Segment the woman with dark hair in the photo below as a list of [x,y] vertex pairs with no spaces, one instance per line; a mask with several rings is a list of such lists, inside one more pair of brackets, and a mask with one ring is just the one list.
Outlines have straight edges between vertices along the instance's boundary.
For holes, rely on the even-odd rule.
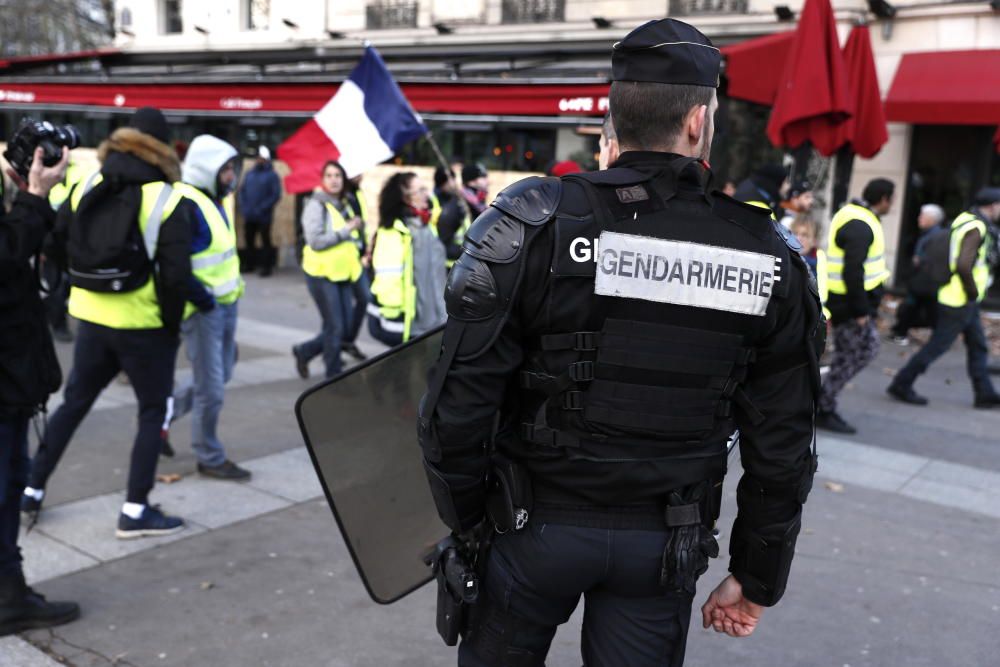
[[431,214],[428,204],[428,190],[414,172],[401,172],[391,177],[382,188],[379,204],[380,222],[373,242],[372,265],[374,273],[371,289],[373,302],[368,307],[369,330],[373,337],[388,345],[398,345],[443,323],[446,319],[444,289],[446,277],[445,250],[430,222]]
[[310,294],[317,305],[322,321],[322,329],[315,338],[292,347],[298,373],[304,379],[309,377],[308,363],[322,353],[327,379],[342,372],[341,351],[345,348],[344,341],[352,329],[352,284],[362,279],[361,255],[363,222],[347,197],[347,176],[342,166],[337,161],[329,161],[322,167],[320,187],[307,202],[302,212],[302,223],[306,244],[303,253],[302,265]]

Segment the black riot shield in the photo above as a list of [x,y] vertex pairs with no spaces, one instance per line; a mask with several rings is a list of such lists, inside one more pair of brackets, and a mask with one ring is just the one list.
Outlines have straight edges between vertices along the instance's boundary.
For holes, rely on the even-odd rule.
[[420,558],[450,531],[439,519],[428,487],[416,434],[417,408],[426,387],[427,372],[439,355],[443,329],[437,329],[375,358],[305,392],[296,402],[296,413],[305,442],[331,508],[358,571],[371,598],[381,604],[393,603],[432,579],[432,571]]

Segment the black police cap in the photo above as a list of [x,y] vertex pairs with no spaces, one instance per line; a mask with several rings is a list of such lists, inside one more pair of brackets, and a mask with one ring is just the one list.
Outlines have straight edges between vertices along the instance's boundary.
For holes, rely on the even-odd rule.
[[669,18],[649,22],[637,28],[613,46],[612,59],[612,80],[707,86],[718,88],[721,62],[721,53],[704,34],[689,24]]

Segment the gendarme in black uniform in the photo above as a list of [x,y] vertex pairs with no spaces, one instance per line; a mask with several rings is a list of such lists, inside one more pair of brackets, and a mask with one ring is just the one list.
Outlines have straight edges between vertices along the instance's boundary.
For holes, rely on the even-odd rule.
[[[815,332],[822,330],[817,299],[809,288],[807,270],[764,211],[707,190],[709,171],[699,160],[667,153],[631,151],[604,172],[556,178],[528,178],[506,189],[466,235],[465,252],[451,272],[447,295],[449,315],[442,352],[421,411],[420,437],[433,494],[443,520],[459,534],[486,519],[509,530],[495,539],[483,569],[485,598],[459,652],[461,665],[542,665],[554,632],[585,595],[583,654],[587,665],[681,665],[695,581],[718,550],[710,531],[718,512],[728,441],[738,428],[745,474],[738,489],[739,513],[732,534],[730,568],[750,601],[771,606],[782,596],[815,463],[811,450],[814,397],[817,385]],[[720,56],[700,31],[670,19],[644,25],[614,48],[615,81],[656,81],[715,86]]]

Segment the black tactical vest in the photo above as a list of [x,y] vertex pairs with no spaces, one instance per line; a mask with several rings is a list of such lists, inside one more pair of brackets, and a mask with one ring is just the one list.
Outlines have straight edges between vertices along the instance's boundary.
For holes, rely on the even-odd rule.
[[726,443],[735,431],[737,410],[753,421],[761,417],[740,387],[754,361],[754,348],[773,327],[787,289],[790,252],[766,213],[719,194],[705,194],[707,171],[692,159],[678,159],[646,172],[624,168],[563,178],[563,199],[548,229],[553,249],[546,284],[526,284],[522,290],[546,290],[534,320],[523,326],[529,333],[520,374],[516,415],[500,430],[497,446],[527,465],[541,494],[601,504],[634,504],[662,498],[665,492],[704,480],[720,480],[726,469]]

